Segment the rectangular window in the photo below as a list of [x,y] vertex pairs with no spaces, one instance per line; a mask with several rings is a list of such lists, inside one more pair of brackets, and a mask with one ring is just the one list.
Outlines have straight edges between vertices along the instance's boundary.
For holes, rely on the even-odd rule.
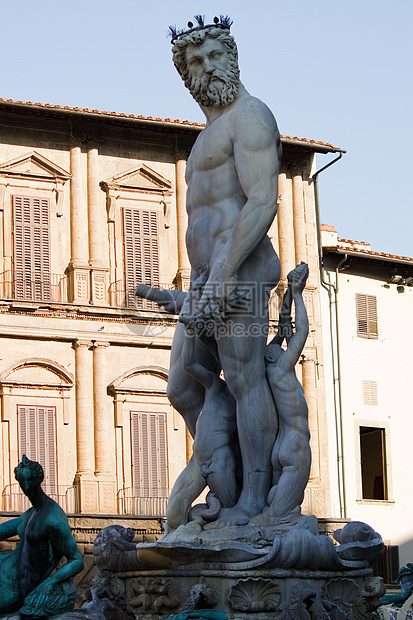
[[24,454],[31,460],[37,461],[42,465],[44,472],[44,483],[48,486],[47,493],[54,493],[57,482],[56,436],[55,431],[55,407],[25,406],[17,405],[18,427],[19,460]]
[[49,301],[51,297],[50,250],[50,236],[49,203],[47,199],[22,196],[13,196],[13,231],[14,287],[13,296],[17,299],[22,299],[40,301]]
[[380,559],[375,563],[373,567],[375,575],[382,577],[385,584],[394,584],[396,581],[400,567],[399,558],[399,547],[395,545],[385,545],[383,553]]
[[363,403],[364,405],[373,406],[377,406],[378,404],[377,385],[377,381],[362,380]]
[[361,469],[362,485],[362,498],[373,500],[388,500],[387,483],[386,446],[385,443],[385,429],[376,427],[360,426],[359,430],[360,436]]
[[356,293],[356,308],[357,330],[357,336],[370,339],[378,339],[377,305],[377,300],[376,296]]
[[124,254],[126,301],[127,307],[151,307],[158,309],[157,304],[152,303],[148,304],[147,300],[135,299],[135,290],[140,283],[158,288],[160,283],[159,256],[158,221],[157,212],[123,207],[124,240]]
[[137,497],[168,497],[168,490],[167,454],[166,443],[166,413],[147,413],[131,411],[132,460],[133,495]]

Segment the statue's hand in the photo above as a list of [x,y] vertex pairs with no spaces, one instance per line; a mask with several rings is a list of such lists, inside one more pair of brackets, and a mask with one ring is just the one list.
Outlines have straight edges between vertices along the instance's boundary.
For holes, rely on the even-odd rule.
[[24,605],[24,610],[27,611],[28,609],[33,610],[38,610],[42,609],[45,603],[55,587],[55,579],[51,576],[41,583],[25,598]]
[[309,272],[307,263],[301,262],[297,267],[288,274],[287,279],[292,291],[293,295],[302,294],[305,287]]
[[237,277],[229,267],[224,262],[215,262],[212,267],[208,279],[203,287],[202,294],[198,304],[198,310],[197,314],[204,319],[213,319],[217,322],[221,323],[229,310],[237,305]]

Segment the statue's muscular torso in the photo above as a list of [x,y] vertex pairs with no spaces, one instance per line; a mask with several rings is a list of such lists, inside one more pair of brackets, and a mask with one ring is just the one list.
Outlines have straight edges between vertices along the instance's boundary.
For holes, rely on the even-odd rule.
[[[186,172],[188,225],[186,236],[187,248],[191,265],[194,270],[200,265],[210,265],[220,257],[220,251],[227,241],[242,209],[248,199],[241,186],[234,156],[234,144],[236,140],[236,131],[235,124],[242,114],[246,102],[255,101],[256,105],[263,106],[261,102],[248,95],[244,99],[227,108],[222,114],[204,129],[198,137],[189,158]],[[268,246],[268,251],[272,253],[267,236],[261,245]],[[276,145],[274,140],[274,150]]]

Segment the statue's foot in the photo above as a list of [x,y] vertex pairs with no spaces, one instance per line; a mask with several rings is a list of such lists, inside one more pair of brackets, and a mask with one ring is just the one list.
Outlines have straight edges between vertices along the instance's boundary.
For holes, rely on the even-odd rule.
[[280,514],[274,511],[269,507],[262,514],[254,516],[250,521],[249,524],[255,527],[277,527],[281,529],[288,529],[295,526],[310,530],[314,535],[318,534],[318,522],[316,517],[303,515],[299,507],[286,514]]
[[249,524],[258,527],[269,527],[276,524],[276,518],[271,514],[268,508],[262,513],[254,516],[250,519]]
[[231,508],[224,510],[216,522],[216,526],[221,526],[244,525],[248,524],[250,520],[257,512],[257,506],[243,503],[242,504],[238,503],[237,505]]

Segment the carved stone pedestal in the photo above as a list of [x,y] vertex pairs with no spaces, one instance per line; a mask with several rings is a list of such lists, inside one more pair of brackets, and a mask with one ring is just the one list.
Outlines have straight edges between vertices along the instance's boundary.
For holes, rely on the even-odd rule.
[[[99,596],[93,595],[94,601],[87,605],[90,615],[83,615],[84,609],[71,613],[70,618],[93,618],[92,610],[95,605],[103,614],[102,618],[113,618],[114,606],[118,609],[119,618],[146,620],[157,620],[177,615],[189,610],[204,609],[225,611],[229,620],[285,620],[289,619],[342,620],[350,618],[364,620],[375,618],[374,611],[379,606],[378,597],[382,592],[380,579],[374,577],[371,568],[352,571],[333,571],[285,570],[281,569],[234,571],[206,568],[202,570],[185,569],[117,572],[102,571],[98,576],[95,583]],[[104,612],[105,598],[110,607]]]
[[373,620],[384,590],[381,578],[375,577],[370,566],[380,554],[383,544],[380,536],[364,523],[353,522],[335,533],[336,540],[342,543],[336,547],[329,537],[318,535],[317,519],[298,515],[294,526],[251,526],[225,526],[207,529],[194,521],[166,534],[156,543],[133,543],[134,531],[117,525],[106,527],[96,538],[93,551],[95,564],[100,570],[93,583],[88,603],[64,618],[82,618],[86,620],[157,620],[171,618],[178,620],[206,619],[211,620],[285,620],[289,619],[330,620]]

